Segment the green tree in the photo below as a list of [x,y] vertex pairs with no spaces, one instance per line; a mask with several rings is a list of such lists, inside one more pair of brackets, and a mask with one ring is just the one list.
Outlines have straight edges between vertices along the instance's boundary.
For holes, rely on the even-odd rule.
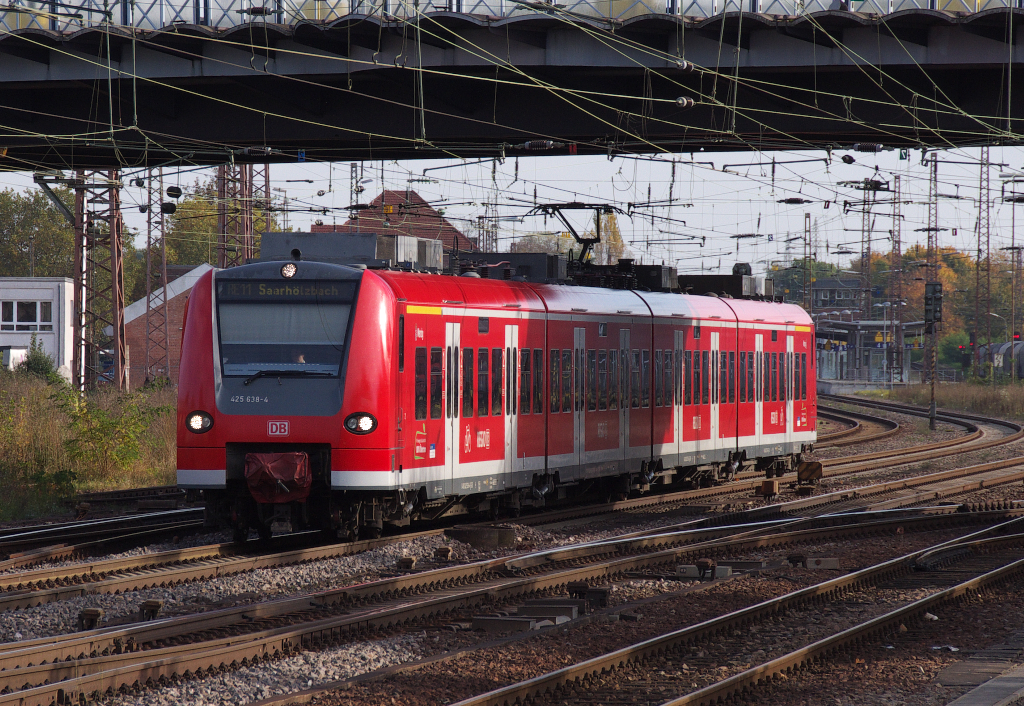
[[[74,248],[74,233],[70,224],[42,190],[33,189],[23,193],[10,189],[0,190],[0,276],[11,277],[43,276],[50,277],[71,277],[73,270]],[[60,186],[56,191],[62,201],[70,207],[74,202],[73,192]]]
[[[212,176],[204,181],[197,180],[184,190],[184,195],[177,201],[175,214],[166,218],[165,237],[168,264],[184,265],[215,264],[217,257],[218,225],[218,208],[216,178]],[[276,216],[259,203],[254,215],[254,228],[257,256],[259,251],[260,233],[281,230]]]

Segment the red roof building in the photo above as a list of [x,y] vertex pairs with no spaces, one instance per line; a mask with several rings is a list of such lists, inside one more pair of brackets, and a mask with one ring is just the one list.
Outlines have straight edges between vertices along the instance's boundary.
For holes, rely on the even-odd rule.
[[389,236],[403,235],[442,241],[445,250],[475,251],[479,249],[475,242],[463,234],[413,190],[386,190],[370,203],[368,208],[357,211],[357,215],[341,225],[311,225],[311,233],[336,232],[363,232]]

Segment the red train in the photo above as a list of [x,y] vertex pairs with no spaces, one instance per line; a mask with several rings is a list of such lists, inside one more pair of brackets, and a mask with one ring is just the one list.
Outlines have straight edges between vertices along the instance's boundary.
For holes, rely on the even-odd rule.
[[814,334],[809,316],[798,306],[748,300],[543,284],[353,268],[317,262],[264,262],[208,273],[195,285],[187,304],[180,372],[178,418],[178,485],[202,490],[210,515],[232,526],[241,540],[254,528],[266,537],[276,519],[342,536],[376,535],[383,526],[467,512],[516,512],[523,507],[597,491],[611,497],[667,483],[711,484],[752,466],[772,477],[792,469],[816,438]]

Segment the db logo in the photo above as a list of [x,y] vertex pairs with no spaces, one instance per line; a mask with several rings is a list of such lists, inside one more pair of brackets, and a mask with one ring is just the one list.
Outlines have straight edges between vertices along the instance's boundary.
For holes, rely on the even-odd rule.
[[289,421],[283,420],[279,421],[268,421],[268,435],[281,437],[288,436],[290,432]]

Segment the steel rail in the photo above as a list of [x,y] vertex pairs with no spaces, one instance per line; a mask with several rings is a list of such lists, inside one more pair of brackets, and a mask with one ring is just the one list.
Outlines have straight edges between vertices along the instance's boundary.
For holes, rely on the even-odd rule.
[[838,413],[831,413],[819,405],[817,412],[817,417],[827,419],[831,421],[848,424],[852,421],[852,426],[833,432],[826,434],[818,434],[817,437],[816,445],[821,445],[859,433],[862,429],[862,425],[858,420],[844,416]]
[[[17,689],[36,680],[51,683],[0,696],[0,704],[48,704],[134,684],[165,677],[215,669],[337,641],[354,632],[393,627],[415,619],[432,617],[480,604],[507,601],[525,595],[558,589],[573,581],[607,582],[634,570],[673,564],[689,552],[706,552],[714,546],[732,551],[788,545],[827,538],[891,531],[895,520],[868,527],[851,526],[806,530],[786,535],[752,537],[741,542],[721,540],[639,556],[618,557],[595,565],[559,569],[543,575],[494,579],[493,572],[500,560],[441,570],[432,576],[419,575],[390,580],[391,586],[375,585],[354,586],[278,602],[276,611],[267,605],[233,609],[208,616],[193,616],[185,634],[225,625],[229,619],[254,620],[287,611],[338,605],[348,611],[345,615],[315,619],[298,626],[281,627],[206,641],[199,645],[162,647],[139,653],[130,650],[183,634],[182,617],[79,635],[71,639],[40,638],[32,644],[18,643],[15,650],[0,653],[0,688]],[[407,596],[397,605],[355,609],[369,600],[386,594]],[[468,568],[486,582],[463,590],[451,588]],[[427,585],[426,579],[442,589],[437,596],[416,600],[409,596]],[[916,522],[947,523],[956,516],[923,517]],[[980,536],[1007,524],[1003,524],[967,536]],[[123,653],[103,656],[104,651],[119,651]]]
[[[709,639],[717,634],[743,628],[789,609],[817,599],[828,599],[841,593],[866,587],[885,579],[894,578],[912,570],[915,560],[925,553],[950,544],[945,541],[935,547],[913,552],[864,569],[777,597],[743,609],[678,630],[530,679],[463,700],[452,706],[514,706],[540,695],[617,668],[623,665],[654,657],[677,646],[686,645]],[[1009,524],[1005,524],[965,536],[960,541],[969,541],[988,532],[1006,528]],[[1019,537],[1000,538],[1012,542],[1019,541]],[[1013,564],[1024,569],[1024,559]]]
[[701,706],[718,703],[732,696],[742,694],[782,673],[798,670],[816,661],[827,659],[848,646],[861,643],[897,631],[901,624],[922,619],[925,612],[937,610],[941,606],[1006,581],[1024,571],[1024,558],[949,588],[816,642],[699,690],[666,702],[661,706]]
[[[840,447],[880,440],[894,435],[900,431],[900,423],[881,417],[855,412],[842,411],[818,405],[818,416],[823,417],[837,419],[849,418],[856,422],[856,426],[851,429],[841,431],[836,434],[820,435],[815,445],[816,449],[832,447]],[[883,428],[879,431],[867,432],[861,423],[856,418]]]

